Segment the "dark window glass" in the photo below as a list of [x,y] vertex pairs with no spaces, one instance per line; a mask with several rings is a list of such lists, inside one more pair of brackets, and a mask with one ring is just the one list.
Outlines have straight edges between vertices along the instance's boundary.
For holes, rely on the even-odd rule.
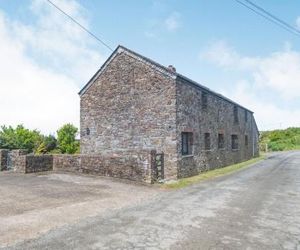
[[248,135],[245,135],[245,146],[248,146]]
[[238,119],[238,107],[236,106],[234,106],[234,111],[233,109],[234,117],[234,123],[238,123],[239,122]]
[[238,149],[238,136],[236,135],[231,135],[231,145],[232,149]]
[[203,109],[207,109],[208,105],[208,94],[206,92],[202,92],[202,107]]
[[192,153],[193,134],[194,133],[188,132],[182,132],[182,155],[191,155]]
[[205,133],[204,136],[204,144],[205,150],[210,150],[211,148],[210,133]]
[[225,145],[224,134],[218,134],[218,148],[221,149],[225,148]]

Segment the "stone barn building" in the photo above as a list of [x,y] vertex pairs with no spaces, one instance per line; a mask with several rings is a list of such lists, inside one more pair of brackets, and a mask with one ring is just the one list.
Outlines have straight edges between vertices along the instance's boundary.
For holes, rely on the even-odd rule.
[[253,116],[253,112],[229,99],[190,79],[176,72],[173,66],[165,67],[141,55],[122,46],[118,46],[105,63],[79,93],[80,99],[81,154],[96,154],[111,153],[119,151],[132,152],[140,150],[153,149],[164,154],[164,174],[163,179],[175,179],[194,175],[206,170],[217,168],[247,160],[258,155],[258,129]]

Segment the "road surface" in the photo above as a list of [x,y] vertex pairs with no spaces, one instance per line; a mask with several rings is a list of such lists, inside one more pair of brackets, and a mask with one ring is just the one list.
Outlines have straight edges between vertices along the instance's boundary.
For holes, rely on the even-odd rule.
[[300,250],[300,151],[277,153],[272,155],[266,160],[236,173],[200,183],[177,191],[164,192],[152,199],[146,200],[137,205],[102,215],[85,219],[77,223],[53,230],[35,239],[13,246],[12,249],[287,249]]

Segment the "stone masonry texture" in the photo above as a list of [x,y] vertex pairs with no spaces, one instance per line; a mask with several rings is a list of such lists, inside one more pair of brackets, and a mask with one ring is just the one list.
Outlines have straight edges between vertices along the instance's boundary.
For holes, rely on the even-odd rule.
[[9,150],[4,149],[0,149],[0,171],[7,170],[7,159]]
[[151,67],[146,67],[143,63],[124,53],[120,53],[116,57],[106,68],[104,71],[89,89],[81,97],[81,154],[102,154],[106,152],[125,151],[129,150],[134,151],[155,149],[158,153],[163,152],[165,155],[165,174],[167,178],[177,178],[176,162],[177,158],[176,145],[176,84],[175,80],[159,72],[155,69]]
[[[173,74],[166,74],[167,68],[161,67],[152,61],[122,47],[114,52],[99,74],[94,77],[89,85],[84,88],[80,95],[81,154],[98,155],[120,151],[127,152],[129,158],[140,150],[155,150],[159,153],[164,153],[164,167],[165,179],[175,179],[195,175],[203,171],[237,163],[258,155],[258,132],[252,112],[174,72]],[[188,156],[182,155],[182,132],[192,132],[192,152]],[[87,166],[95,165],[95,170],[87,168],[89,172],[97,171],[99,164],[93,163],[93,157],[85,159]],[[204,143],[204,133],[210,133],[210,148],[205,150]],[[224,134],[224,145],[223,149],[218,149],[218,134]],[[236,135],[238,139],[238,149],[232,149],[231,135]],[[207,108],[203,109],[202,105],[203,91],[207,97]],[[234,106],[237,110],[238,122],[234,119]],[[111,159],[111,165],[118,164],[115,159]],[[126,169],[126,175],[135,170]]]
[[[204,89],[198,88],[193,85],[189,84],[182,79],[177,79],[177,135],[178,169],[178,177],[187,177],[204,171],[229,165],[247,160],[258,155],[258,149],[257,145],[258,135],[256,126],[253,120],[253,113],[238,106],[238,122],[234,122],[234,114],[233,110],[235,105],[208,92]],[[193,133],[193,151],[191,155],[185,157],[181,153],[181,133],[185,131]],[[238,135],[238,149],[232,149],[231,144],[231,135]],[[205,149],[204,142],[204,133],[210,133],[210,149]],[[218,150],[218,134],[224,134],[224,148]],[[201,100],[203,91],[207,92],[207,108],[203,109]],[[245,136],[248,136],[248,143],[246,146]],[[247,123],[245,116],[247,111]]]
[[58,155],[53,155],[53,169],[54,171],[58,171],[75,172],[80,170],[80,166],[81,160],[80,155],[76,155],[60,154],[56,154]]
[[[149,183],[153,182],[153,171],[152,161],[153,153],[156,154],[156,150],[133,150],[131,151],[122,151],[111,153],[107,153],[99,155],[90,155],[86,154],[78,155],[23,155],[16,151],[13,152],[14,159],[13,160],[13,171],[21,173],[31,173],[49,171],[78,172],[103,176],[114,177]],[[3,161],[2,166],[6,166],[5,157],[12,153],[12,152],[1,150],[0,153],[0,160]],[[3,167],[3,171],[8,169]]]

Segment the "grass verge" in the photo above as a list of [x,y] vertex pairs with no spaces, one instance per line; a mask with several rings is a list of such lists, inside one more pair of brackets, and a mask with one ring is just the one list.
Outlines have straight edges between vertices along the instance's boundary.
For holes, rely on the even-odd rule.
[[232,173],[246,167],[259,161],[265,159],[265,155],[261,155],[261,156],[236,164],[225,167],[212,170],[205,172],[203,172],[198,175],[186,178],[183,178],[171,183],[166,183],[161,186],[162,188],[171,189],[177,189],[182,188],[201,181],[210,179]]

